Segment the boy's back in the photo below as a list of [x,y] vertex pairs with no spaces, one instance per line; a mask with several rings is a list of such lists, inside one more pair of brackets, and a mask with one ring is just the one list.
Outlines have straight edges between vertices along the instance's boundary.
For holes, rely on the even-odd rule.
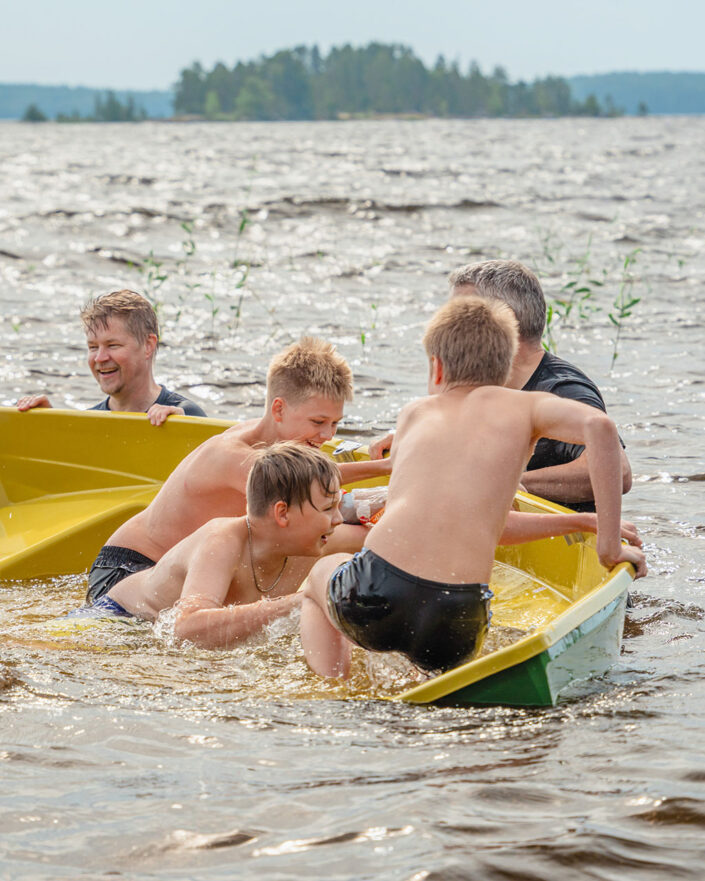
[[151,505],[119,527],[106,544],[131,548],[156,561],[170,548],[214,517],[234,517],[243,515],[246,509],[245,484],[253,454],[253,444],[259,439],[252,436],[257,420],[251,420],[207,440],[188,455],[169,476]]
[[520,477],[532,448],[530,408],[521,406],[525,393],[489,386],[472,389],[460,388],[411,403],[401,414],[394,446],[392,476],[384,516],[366,538],[365,545],[394,565],[423,578],[452,583],[488,582],[494,553]]
[[445,670],[471,659],[479,649],[488,626],[490,593],[488,586],[494,556],[516,488],[535,442],[540,436],[584,444],[597,508],[597,553],[606,568],[622,561],[634,562],[639,576],[647,571],[641,550],[622,547],[620,539],[621,460],[617,429],[606,414],[582,404],[548,394],[503,389],[517,345],[516,320],[507,305],[470,297],[447,303],[433,318],[423,339],[429,359],[429,397],[408,405],[401,415],[392,454],[393,468],[385,514],[367,537],[363,551],[350,559],[340,557],[317,563],[308,582],[302,609],[301,632],[306,658],[315,671],[326,676],[348,675],[351,642],[373,651],[401,651],[423,670]]

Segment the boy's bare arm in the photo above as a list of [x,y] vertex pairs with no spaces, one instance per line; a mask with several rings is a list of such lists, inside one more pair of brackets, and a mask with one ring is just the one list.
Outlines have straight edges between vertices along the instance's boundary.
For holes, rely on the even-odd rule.
[[[507,517],[505,528],[500,539],[500,544],[505,545],[517,544],[549,537],[566,535],[575,532],[586,532],[595,533],[597,529],[597,514],[589,513],[561,514],[542,514],[526,512],[510,511]],[[627,521],[621,521],[620,536],[631,545],[642,547],[642,541],[634,524]]]
[[246,639],[272,620],[286,614],[299,602],[293,595],[247,603],[223,606],[230,591],[233,577],[243,549],[241,544],[235,540],[232,527],[215,524],[191,558],[178,603],[178,611],[175,623],[175,636],[207,648],[224,648]]
[[391,474],[391,462],[389,458],[375,460],[364,460],[353,462],[345,462],[338,465],[341,475],[341,483],[344,485],[362,480]]
[[638,548],[621,545],[620,534],[621,493],[621,449],[616,427],[610,418],[603,412],[577,402],[542,393],[532,393],[533,425],[537,437],[548,437],[584,445],[597,512],[597,551],[601,564],[609,569],[621,562],[630,562],[635,566],[637,577],[647,574],[644,555]]
[[271,599],[265,599],[252,603],[231,605],[224,607],[209,598],[194,594],[180,601],[174,634],[180,639],[187,640],[203,648],[229,648],[246,639],[259,631],[267,624],[279,617],[284,616],[301,603],[301,594],[296,593]]

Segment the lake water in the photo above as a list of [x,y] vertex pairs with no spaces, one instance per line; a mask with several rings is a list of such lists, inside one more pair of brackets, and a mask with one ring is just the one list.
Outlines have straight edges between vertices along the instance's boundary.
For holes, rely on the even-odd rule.
[[[623,508],[644,534],[651,574],[636,585],[619,664],[583,697],[546,710],[432,708],[363,699],[355,690],[315,684],[301,663],[294,622],[283,622],[256,645],[230,653],[176,648],[166,622],[65,637],[48,635],[42,622],[81,601],[83,577],[0,585],[0,879],[381,879],[456,881],[463,879],[702,879],[705,854],[705,387],[703,353],[705,257],[705,118],[611,120],[358,122],[282,124],[0,125],[0,404],[9,405],[23,392],[47,391],[56,406],[86,407],[100,398],[86,365],[77,311],[89,296],[128,286],[147,292],[158,302],[164,331],[157,378],[201,402],[210,415],[239,419],[260,414],[268,358],[304,332],[331,338],[353,365],[358,390],[343,432],[364,438],[391,426],[401,405],[425,391],[425,359],[419,342],[424,323],[447,295],[445,275],[459,264],[492,257],[516,258],[538,270],[550,300],[587,287],[587,317],[552,321],[557,350],[597,381],[627,445],[635,480]],[[640,300],[623,324],[613,370],[614,328],[608,316],[620,291]]]

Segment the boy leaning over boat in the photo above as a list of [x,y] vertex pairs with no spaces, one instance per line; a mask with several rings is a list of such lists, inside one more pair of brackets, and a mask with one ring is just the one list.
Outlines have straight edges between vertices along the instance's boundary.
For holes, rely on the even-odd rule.
[[[128,290],[120,290],[103,295],[88,302],[81,311],[81,319],[86,336],[89,368],[107,398],[89,409],[116,412],[145,412],[153,425],[162,425],[170,415],[205,416],[205,412],[194,402],[156,382],[153,373],[153,364],[159,341],[159,328],[156,314],[151,303],[138,293]],[[20,411],[53,407],[45,393],[22,396],[16,404]]]
[[643,551],[620,542],[621,477],[620,446],[615,425],[604,413],[586,405],[541,392],[528,393],[504,387],[517,346],[517,321],[507,304],[475,297],[458,297],[445,304],[433,317],[423,340],[429,360],[429,396],[411,403],[402,410],[392,451],[393,468],[385,514],[367,534],[363,550],[354,556],[334,555],[316,563],[306,584],[302,606],[301,633],[306,660],[315,672],[328,677],[348,675],[352,644],[375,651],[400,651],[425,671],[445,670],[471,659],[479,650],[489,622],[489,582],[494,556],[519,482],[537,439],[547,437],[584,445],[597,508],[597,551],[601,563],[609,568],[622,561],[633,563],[638,578],[647,573]]
[[[333,436],[343,413],[344,403],[352,398],[352,370],[330,343],[312,338],[304,338],[274,357],[269,366],[265,410],[261,418],[241,423],[206,441],[189,454],[174,470],[149,506],[118,528],[100,551],[89,573],[88,601],[94,601],[128,575],[154,566],[170,548],[214,517],[237,517],[245,514],[247,478],[257,449],[284,440],[292,440],[310,448],[318,448]],[[390,460],[342,463],[340,467],[344,482],[348,482],[390,473]],[[337,531],[331,547],[340,550],[357,550],[365,527],[350,526]]]
[[[550,392],[559,396],[580,401],[603,411],[607,409],[597,385],[576,366],[544,350],[542,339],[546,327],[547,304],[539,279],[527,267],[516,261],[506,260],[488,260],[459,267],[449,275],[450,297],[474,295],[503,302],[512,308],[518,323],[518,347],[507,381],[508,388]],[[534,494],[580,511],[595,511],[594,498],[583,446],[542,437],[538,442],[522,476],[522,487]],[[622,493],[628,492],[632,483],[631,466],[623,448],[621,454]],[[391,447],[392,435],[388,435],[369,446],[372,458],[378,458]]]
[[339,468],[319,450],[293,442],[277,443],[254,454],[247,482],[247,516],[213,518],[166,552],[155,566],[125,578],[91,606],[72,614],[132,616],[153,621],[162,610],[176,606],[175,636],[206,648],[227,648],[251,636],[273,620],[287,614],[302,601],[297,590],[315,558],[321,555],[336,526],[341,522]]

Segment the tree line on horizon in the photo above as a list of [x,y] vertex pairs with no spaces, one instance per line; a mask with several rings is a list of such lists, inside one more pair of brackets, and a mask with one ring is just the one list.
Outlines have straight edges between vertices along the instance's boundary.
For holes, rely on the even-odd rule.
[[383,115],[411,115],[460,118],[483,117],[613,116],[621,113],[610,101],[604,108],[593,94],[582,101],[574,100],[569,84],[563,77],[550,76],[528,83],[521,80],[511,84],[503,67],[497,67],[486,76],[473,61],[464,75],[456,62],[448,63],[441,55],[430,69],[405,45],[372,42],[361,49],[347,45],[331,49],[326,57],[315,47],[300,46],[247,62],[239,61],[230,69],[220,61],[208,72],[197,62],[182,70],[175,86],[174,110],[177,115],[196,116],[208,119],[257,120],[317,120]]
[[[148,116],[144,108],[136,105],[132,96],[128,95],[125,101],[120,101],[113,90],[108,90],[104,98],[97,92],[94,98],[94,108],[92,114],[82,115],[76,110],[69,114],[60,113],[56,114],[56,122],[132,122],[146,120]],[[22,118],[25,122],[40,122],[47,121],[48,117],[35,103],[31,103],[26,109]]]

